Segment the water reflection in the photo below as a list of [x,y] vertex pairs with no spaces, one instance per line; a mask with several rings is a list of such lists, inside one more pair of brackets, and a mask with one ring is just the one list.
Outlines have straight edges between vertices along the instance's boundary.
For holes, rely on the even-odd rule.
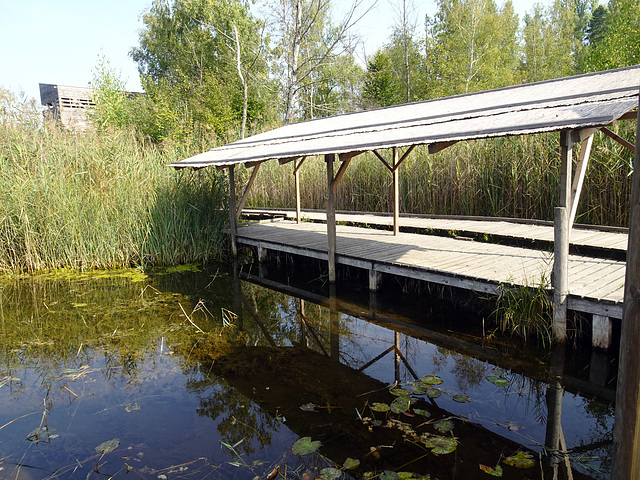
[[[25,278],[0,281],[0,478],[91,478],[133,475],[145,478],[301,478],[306,470],[316,477],[323,467],[343,465],[347,458],[359,459],[361,466],[347,474],[360,478],[368,472],[403,471],[440,478],[479,477],[480,465],[510,469],[525,478],[540,478],[540,460],[547,459],[547,475],[566,475],[567,461],[573,466],[573,478],[606,478],[613,413],[601,381],[607,374],[571,376],[563,366],[564,352],[546,359],[514,354],[499,342],[489,344],[434,328],[448,323],[435,306],[417,306],[414,317],[384,308],[384,299],[376,299],[379,308],[371,310],[368,296],[361,302],[277,281],[278,277],[252,277],[245,266],[231,271],[146,273],[136,271],[78,277]],[[292,454],[291,446],[297,438],[308,436],[323,443],[319,451],[303,458]],[[535,467],[517,470],[503,462],[519,452],[533,456]],[[455,442],[455,452],[437,454],[424,443],[438,438]],[[408,393],[390,392],[390,383]],[[377,411],[383,404],[395,411]]]

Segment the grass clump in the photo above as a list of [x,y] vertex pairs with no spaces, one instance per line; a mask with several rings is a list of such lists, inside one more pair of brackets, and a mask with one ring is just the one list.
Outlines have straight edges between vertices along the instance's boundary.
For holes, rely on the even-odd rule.
[[541,284],[533,287],[500,285],[499,292],[496,302],[496,308],[493,313],[499,332],[522,338],[525,342],[532,337],[546,347],[550,346],[553,338],[550,294],[542,281]]
[[176,172],[167,164],[192,155],[191,148],[179,145],[161,147],[141,141],[133,134],[125,131],[90,130],[86,132],[67,131],[51,121],[44,121],[34,102],[21,101],[9,92],[0,90],[0,272],[30,272],[54,268],[90,269],[208,262],[222,257],[225,201],[223,177],[214,172],[200,174]]

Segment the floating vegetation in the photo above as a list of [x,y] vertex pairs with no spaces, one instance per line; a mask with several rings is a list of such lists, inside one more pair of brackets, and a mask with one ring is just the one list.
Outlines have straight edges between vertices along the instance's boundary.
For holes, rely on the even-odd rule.
[[321,444],[321,441],[314,441],[309,437],[302,437],[297,440],[291,447],[293,453],[300,456],[309,454],[317,451]]
[[480,470],[492,476],[498,477],[502,477],[503,475],[503,470],[501,466],[499,465],[494,466],[496,467],[491,467],[481,464],[479,466]]
[[468,403],[472,401],[470,397],[466,395],[458,394],[454,395],[453,394],[452,398],[455,402],[460,403]]
[[436,455],[445,455],[454,452],[456,449],[458,444],[456,439],[451,437],[436,436],[432,435],[423,438],[424,445],[431,449],[431,452]]
[[95,451],[104,455],[109,453],[117,449],[120,444],[120,440],[116,438],[111,440],[102,443],[96,447],[95,446]]
[[501,387],[505,387],[509,385],[509,381],[506,379],[502,377],[492,376],[487,376],[486,379],[490,382],[497,386]]
[[522,469],[526,469],[531,468],[535,466],[535,461],[533,460],[533,456],[529,453],[518,451],[513,455],[504,459],[503,463],[510,466]]

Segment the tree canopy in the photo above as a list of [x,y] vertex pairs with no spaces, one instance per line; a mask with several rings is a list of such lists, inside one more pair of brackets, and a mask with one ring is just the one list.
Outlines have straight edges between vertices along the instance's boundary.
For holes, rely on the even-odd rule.
[[[372,108],[541,80],[640,63],[640,4],[635,0],[611,0],[601,5],[595,0],[556,0],[536,4],[520,20],[511,0],[436,0],[436,12],[422,21],[416,17],[412,0],[394,0],[395,19],[388,19],[393,32],[381,48],[362,61],[355,56],[361,41],[354,30],[361,15],[370,14],[362,9],[361,0],[357,0],[337,19],[332,0],[271,0],[261,12],[246,0],[155,0],[144,14],[138,44],[130,53],[137,63],[146,95],[136,100],[137,127],[155,141],[207,138],[217,142],[243,137],[246,127],[254,132],[286,123],[366,108]],[[103,110],[104,121],[123,122],[121,98],[102,95],[111,102],[111,109]],[[117,79],[104,75],[96,80],[110,96]]]

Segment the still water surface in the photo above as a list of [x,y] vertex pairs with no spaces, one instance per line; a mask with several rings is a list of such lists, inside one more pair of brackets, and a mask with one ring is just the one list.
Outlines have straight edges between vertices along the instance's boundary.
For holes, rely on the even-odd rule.
[[[313,293],[303,299],[264,286],[235,277],[221,268],[211,271],[117,272],[0,280],[0,479],[87,478],[203,479],[304,478],[381,478],[385,480],[412,478],[488,478],[502,469],[505,478],[541,478],[555,467],[563,477],[571,464],[573,478],[607,478],[613,416],[611,359],[566,352],[555,354],[510,348],[505,342],[450,330],[456,310],[398,296],[372,311],[370,298],[330,299]],[[570,455],[553,454],[544,449],[554,424]],[[310,446],[311,453],[301,454],[300,446]]]

